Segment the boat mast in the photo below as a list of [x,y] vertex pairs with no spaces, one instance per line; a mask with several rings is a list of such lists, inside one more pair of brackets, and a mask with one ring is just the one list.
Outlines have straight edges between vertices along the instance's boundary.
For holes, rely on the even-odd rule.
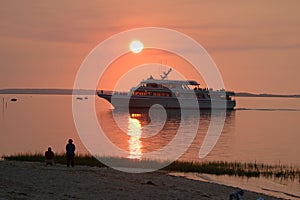
[[163,72],[163,73],[164,74],[159,76],[163,79],[161,80],[165,80],[170,72],[172,71],[172,68],[170,68],[167,72]]

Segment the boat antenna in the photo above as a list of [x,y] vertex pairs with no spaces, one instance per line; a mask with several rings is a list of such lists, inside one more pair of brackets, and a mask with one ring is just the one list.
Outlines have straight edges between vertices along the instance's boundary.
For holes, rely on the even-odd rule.
[[172,70],[172,68],[170,68],[167,72],[163,72],[163,75],[160,75],[163,81],[164,80],[165,80],[169,74]]

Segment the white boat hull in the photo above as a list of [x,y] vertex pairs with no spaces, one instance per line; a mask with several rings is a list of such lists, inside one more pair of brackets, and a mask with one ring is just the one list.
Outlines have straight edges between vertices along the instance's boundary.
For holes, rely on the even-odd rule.
[[[197,108],[194,103],[196,99],[190,98],[163,97],[133,96],[119,95],[115,95],[98,93],[98,96],[105,99],[109,102],[116,108],[122,108],[126,107],[133,108],[149,108],[154,105],[158,104],[162,106],[166,109],[193,109]],[[234,100],[223,100],[219,99],[215,100],[207,99],[197,99],[198,103],[198,108],[201,109],[212,109],[212,102],[213,100],[213,105],[215,109],[224,109],[224,106],[228,110],[233,110],[236,104]],[[178,103],[181,102],[181,106],[180,103]]]

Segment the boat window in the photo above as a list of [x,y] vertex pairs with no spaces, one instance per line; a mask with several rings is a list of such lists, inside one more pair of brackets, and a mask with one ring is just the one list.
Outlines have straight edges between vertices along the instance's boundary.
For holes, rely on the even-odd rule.
[[148,87],[157,88],[159,86],[155,83],[148,83],[146,86]]

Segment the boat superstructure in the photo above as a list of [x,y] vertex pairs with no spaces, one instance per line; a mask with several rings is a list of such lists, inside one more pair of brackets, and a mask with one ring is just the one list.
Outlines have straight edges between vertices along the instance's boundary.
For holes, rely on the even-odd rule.
[[[110,102],[115,108],[129,107],[130,108],[149,108],[157,103],[167,109],[181,109],[179,108],[193,109],[197,107],[200,109],[211,109],[213,105],[216,108],[225,108],[228,110],[233,110],[236,104],[234,97],[234,92],[230,91],[225,91],[224,89],[216,90],[206,88],[202,88],[198,82],[193,80],[168,80],[166,79],[171,70],[164,73],[161,77],[161,79],[155,79],[151,76],[147,79],[140,82],[138,86],[131,88],[129,92],[117,92],[115,91],[111,92],[102,90],[97,92],[99,97],[103,98]],[[196,106],[194,102],[199,102]]]

